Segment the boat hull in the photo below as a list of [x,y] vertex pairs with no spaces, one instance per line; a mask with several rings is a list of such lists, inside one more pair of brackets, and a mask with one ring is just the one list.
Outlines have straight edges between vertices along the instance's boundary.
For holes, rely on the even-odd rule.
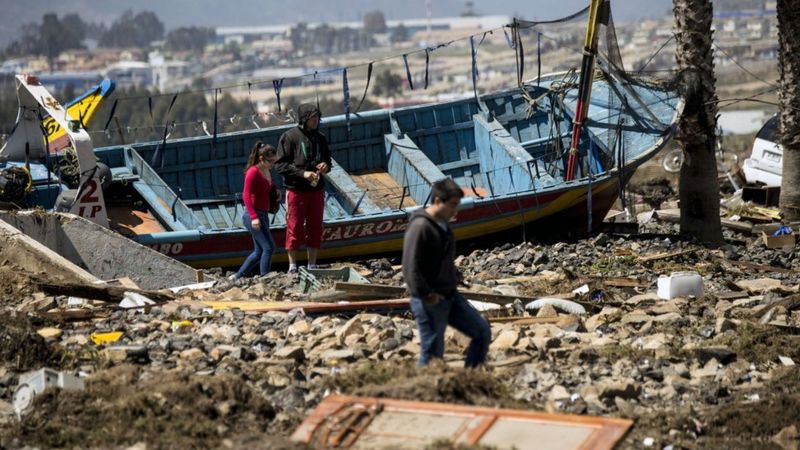
[[[594,94],[580,141],[577,179],[565,182],[566,144],[576,103],[578,94],[573,87],[560,94],[549,89],[564,77],[558,74],[543,78],[541,86],[526,86],[526,96],[514,88],[482,96],[391,110],[368,111],[351,117],[335,116],[326,118],[320,129],[328,139],[333,164],[325,184],[323,245],[318,256],[323,260],[362,258],[399,252],[410,212],[429,203],[434,182],[447,177],[454,180],[466,194],[452,227],[462,246],[468,241],[512,242],[528,239],[551,240],[579,236],[598,229],[618,194],[619,183],[666,144],[683,104],[673,92],[646,85],[615,86],[613,80],[597,80],[593,85]],[[281,135],[294,125],[200,137],[108,147],[95,152],[112,171],[120,205],[127,205],[133,228],[119,222],[139,242],[197,268],[238,266],[254,248],[251,236],[241,224],[243,171],[248,151],[257,141],[278,145]],[[271,218],[271,232],[278,247],[273,262],[280,264],[288,260],[284,249],[286,214],[283,209]],[[626,102],[621,89],[631,93],[635,101]],[[282,176],[274,173],[273,180],[282,188]],[[145,231],[145,223],[156,227]],[[540,99],[532,105],[527,98]]]
[[[452,225],[458,242],[495,240],[499,238],[506,242],[520,239],[552,239],[558,237],[585,235],[588,231],[588,205],[587,201],[588,183],[557,192],[533,193],[495,201],[487,199],[478,200],[474,206],[461,210]],[[326,224],[319,256],[320,260],[348,259],[390,254],[400,252],[408,217],[404,211],[350,221],[338,221]],[[249,233],[243,231],[236,233],[208,233],[188,240],[178,239],[149,244],[151,248],[197,268],[232,267],[241,264],[254,247]],[[618,195],[618,181],[610,178],[592,185],[592,228],[596,230]],[[272,235],[278,247],[272,263],[286,263],[287,258],[283,244],[285,240],[285,227],[272,228]]]

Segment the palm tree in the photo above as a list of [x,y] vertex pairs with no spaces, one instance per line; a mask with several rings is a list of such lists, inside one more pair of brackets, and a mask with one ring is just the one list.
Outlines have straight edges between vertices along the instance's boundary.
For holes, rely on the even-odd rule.
[[673,0],[673,11],[676,23],[676,58],[678,70],[678,88],[685,101],[685,107],[678,123],[676,137],[681,144],[684,152],[684,161],[680,171],[679,192],[681,216],[680,225],[680,234],[692,236],[706,243],[717,244],[722,242],[719,200],[719,185],[715,158],[717,102],[715,84],[711,26],[713,15],[711,0]]
[[782,183],[780,197],[780,208],[786,220],[793,221],[800,220],[800,33],[800,11],[797,6],[797,0],[777,0],[779,52],[780,86],[779,97],[781,114],[780,119],[780,136],[783,153]]

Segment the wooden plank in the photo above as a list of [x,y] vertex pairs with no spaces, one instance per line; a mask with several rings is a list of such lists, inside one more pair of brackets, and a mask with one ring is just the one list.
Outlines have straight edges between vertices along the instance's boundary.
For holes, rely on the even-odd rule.
[[599,280],[603,285],[610,287],[647,287],[652,284],[649,282],[644,282],[637,279],[634,279],[622,277],[616,277],[604,278],[600,277]]
[[346,292],[351,294],[366,295],[374,296],[374,298],[396,298],[401,296],[408,295],[408,293],[406,289],[402,287],[377,284],[354,283],[342,282],[336,282],[334,285],[334,290]]
[[724,292],[716,294],[716,298],[719,300],[735,300],[749,297],[749,294],[745,291],[730,291],[728,292]]
[[494,317],[487,319],[491,323],[510,323],[513,325],[524,325],[547,324],[555,324],[559,322],[563,316],[559,317],[529,317],[513,316],[511,317]]
[[370,310],[406,310],[410,307],[408,298],[397,299],[377,300],[346,303],[324,303],[302,302],[270,302],[248,301],[202,301],[203,304],[216,310],[233,309],[239,309],[243,311],[255,313],[263,313],[272,311],[287,312],[298,308],[302,309],[308,314],[340,313]]
[[755,206],[751,208],[757,213],[770,219],[777,221],[781,220],[781,215],[779,210],[775,208],[772,208]]
[[669,259],[674,257],[692,253],[696,251],[695,249],[690,249],[688,250],[684,250],[673,252],[669,252],[646,256],[637,258],[637,261],[641,263],[651,262],[656,260]]
[[[373,298],[395,298],[406,295],[409,295],[405,288],[401,287],[387,285],[338,282],[334,284],[334,290],[341,291],[360,296],[370,296]],[[468,291],[459,291],[466,299],[496,304],[502,306],[510,304],[518,299],[524,303],[537,300],[537,297],[520,296]]]
[[498,368],[511,367],[527,363],[533,359],[533,357],[529,355],[518,355],[516,356],[507,358],[500,360],[495,361],[491,361],[486,364],[491,367]]
[[497,284],[523,283],[534,282],[552,282],[559,281],[563,280],[563,275],[556,275],[552,277],[545,275],[540,274],[536,275],[519,276],[506,278],[501,278],[494,280]]
[[128,277],[121,277],[121,278],[110,280],[105,281],[104,283],[109,286],[120,286],[131,289],[141,289],[133,280]]
[[[721,219],[721,225],[727,228],[733,229],[733,230],[748,234],[752,232],[753,228],[753,224],[746,222],[740,222],[727,219]],[[663,210],[656,210],[656,216],[660,219],[674,223],[680,223],[680,210],[676,209],[665,209]]]
[[351,175],[351,177],[360,190],[368,192],[368,197],[373,201],[375,205],[382,209],[384,208],[397,209],[400,205],[401,197],[403,200],[403,207],[417,206],[410,194],[408,191],[403,199],[403,189],[389,173],[383,170],[374,170]]
[[[775,231],[780,227],[780,223],[771,223],[769,224],[760,224],[754,225],[753,230],[753,234],[760,235],[764,232],[771,233]],[[785,224],[794,230],[800,229],[800,222],[790,222]]]
[[70,283],[53,284],[42,282],[35,282],[36,287],[43,292],[50,295],[57,295],[72,296],[109,302],[118,302],[122,300],[125,292],[134,292],[145,296],[157,303],[162,302],[162,303],[173,299],[172,295],[161,292],[136,289],[122,286],[90,285]]
[[38,315],[44,318],[57,321],[85,321],[90,320],[96,317],[96,311],[87,309],[79,309],[75,310],[71,310],[47,312],[39,312]]
[[760,271],[781,273],[788,274],[793,274],[797,273],[796,271],[789,269],[782,268],[771,266],[757,264],[741,261],[737,261],[719,257],[715,257],[716,260],[731,264],[731,265],[738,266],[743,268],[756,270]]

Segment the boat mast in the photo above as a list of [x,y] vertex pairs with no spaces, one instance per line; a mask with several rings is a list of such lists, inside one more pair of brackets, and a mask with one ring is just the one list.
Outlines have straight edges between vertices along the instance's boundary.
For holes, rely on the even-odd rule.
[[570,147],[565,180],[570,181],[574,179],[581,134],[583,123],[587,115],[589,106],[595,61],[597,52],[598,38],[597,28],[600,8],[605,0],[591,0],[582,61],[579,88]]

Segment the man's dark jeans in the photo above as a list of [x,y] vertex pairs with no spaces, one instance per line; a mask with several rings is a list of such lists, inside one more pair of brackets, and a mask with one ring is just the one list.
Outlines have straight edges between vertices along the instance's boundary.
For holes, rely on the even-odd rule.
[[465,367],[475,367],[485,361],[491,339],[491,330],[489,324],[467,300],[460,294],[456,293],[453,297],[444,298],[435,304],[428,303],[419,298],[413,297],[409,301],[418,326],[421,348],[419,360],[419,366],[426,365],[431,358],[442,358],[444,353],[444,341],[445,329],[448,324],[467,336],[471,338],[465,360]]

